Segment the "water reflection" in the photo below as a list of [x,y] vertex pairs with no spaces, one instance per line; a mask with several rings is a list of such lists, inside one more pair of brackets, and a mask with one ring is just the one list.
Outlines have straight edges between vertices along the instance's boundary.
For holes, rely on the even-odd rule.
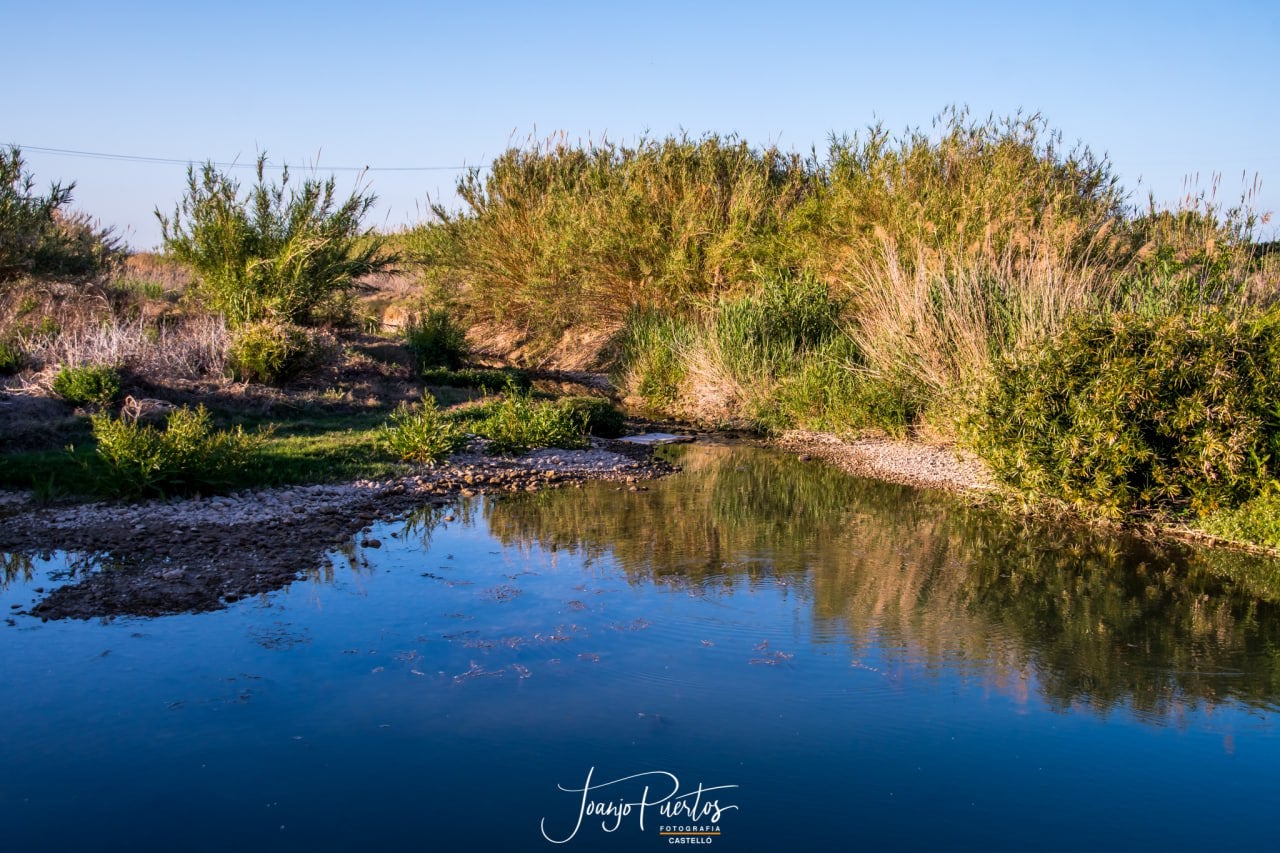
[[851,478],[835,470],[752,448],[696,446],[674,451],[685,472],[640,493],[618,493],[616,485],[598,484],[575,490],[531,494],[483,504],[489,529],[507,546],[566,549],[595,559],[609,554],[633,582],[677,583],[707,590],[743,583],[782,586],[811,602],[815,642],[843,642],[854,662],[874,647],[882,658],[926,668],[961,670],[1014,695],[1032,685],[1053,708],[1086,707],[1102,712],[1121,705],[1153,717],[1172,718],[1190,708],[1231,700],[1273,708],[1280,693],[1280,612],[1276,561],[1173,544],[1158,544],[1084,528],[1034,524],[936,494]]

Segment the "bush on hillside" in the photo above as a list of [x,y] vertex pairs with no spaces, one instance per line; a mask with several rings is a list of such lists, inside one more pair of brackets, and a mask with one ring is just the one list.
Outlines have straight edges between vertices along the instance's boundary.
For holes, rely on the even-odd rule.
[[213,309],[223,312],[232,326],[269,319],[305,325],[331,313],[358,285],[359,278],[388,268],[397,259],[383,252],[381,238],[361,226],[376,197],[358,188],[343,202],[337,200],[335,180],[304,179],[300,186],[291,186],[287,167],[279,184],[265,182],[266,154],[258,158],[256,183],[242,199],[239,183],[207,163],[199,172],[189,168],[186,193],[170,218],[156,211],[168,255],[193,269],[198,289]]

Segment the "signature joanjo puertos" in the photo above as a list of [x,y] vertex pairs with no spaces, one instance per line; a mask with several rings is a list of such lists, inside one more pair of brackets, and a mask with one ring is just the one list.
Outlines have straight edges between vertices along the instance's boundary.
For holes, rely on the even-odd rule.
[[593,767],[588,770],[584,784],[580,787],[557,786],[560,790],[573,795],[576,814],[564,820],[553,820],[543,817],[540,824],[541,837],[553,844],[565,844],[576,838],[586,823],[589,828],[598,820],[600,830],[606,833],[616,832],[625,825],[633,825],[641,832],[654,830],[669,844],[710,844],[720,836],[720,822],[725,813],[738,810],[738,805],[726,801],[725,791],[740,787],[736,785],[707,786],[699,782],[695,788],[683,791],[677,775],[664,771],[646,771],[606,781],[595,780]]

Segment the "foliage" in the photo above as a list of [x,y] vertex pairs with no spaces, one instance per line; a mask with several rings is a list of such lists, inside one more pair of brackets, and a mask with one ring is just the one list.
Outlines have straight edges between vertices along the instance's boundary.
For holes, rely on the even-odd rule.
[[692,306],[695,299],[720,294],[755,276],[756,270],[785,267],[779,240],[786,212],[809,187],[804,161],[773,148],[757,150],[734,138],[710,135],[696,139],[684,136],[620,145],[605,140],[583,146],[558,138],[503,153],[483,174],[476,169],[459,180],[457,191],[467,208],[461,216],[436,206],[439,223],[427,227],[419,240],[423,259],[445,270],[477,319],[499,321],[517,327],[544,343],[556,340],[565,329],[579,325],[620,325],[629,310],[665,306],[678,313]]
[[0,282],[10,281],[24,275],[45,276],[86,276],[109,271],[123,255],[123,241],[109,228],[101,228],[85,214],[66,212],[75,184],[52,184],[47,195],[36,195],[34,177],[25,170],[21,152],[16,146],[0,151]]
[[164,495],[214,491],[225,488],[250,464],[264,441],[264,435],[245,433],[240,426],[230,431],[214,429],[208,410],[201,406],[193,410],[183,406],[169,413],[164,430],[123,417],[113,417],[105,413],[96,414],[91,418],[97,454],[108,466],[110,474],[106,487],[118,494],[128,496]]
[[472,410],[466,414],[465,427],[490,441],[489,450],[495,454],[522,453],[532,449],[550,447],[569,449],[589,446],[586,417],[567,406],[548,400],[536,400],[512,387],[507,390],[501,399]]
[[1217,510],[1204,517],[1198,526],[1208,533],[1231,540],[1267,546],[1276,549],[1280,549],[1280,493],[1274,483],[1264,492],[1236,507]]
[[63,366],[52,381],[52,389],[66,401],[75,405],[107,405],[119,396],[121,388],[121,377],[118,369],[109,365],[86,365],[82,366]]
[[306,329],[288,323],[265,321],[241,326],[232,336],[228,351],[228,364],[235,380],[271,384],[280,384],[298,375],[314,365],[318,352],[318,346]]
[[649,408],[660,411],[673,409],[688,371],[680,355],[695,337],[695,330],[692,324],[654,310],[635,310],[627,318],[622,334],[621,354],[615,373],[615,382],[641,398]]
[[1261,493],[1280,470],[1280,319],[1275,314],[1241,321],[1216,311],[1153,318],[1132,314],[1077,318],[1050,348],[1002,363],[972,425],[974,443],[1002,479],[1025,491],[1054,497],[1113,516],[1128,511],[1189,511],[1199,514],[1236,506]]
[[442,368],[456,371],[463,363],[467,355],[465,332],[452,318],[446,310],[438,309],[429,313],[420,320],[412,323],[405,330],[406,347],[414,357],[416,366],[419,371]]
[[457,423],[445,417],[436,406],[435,401],[428,396],[420,405],[413,407],[402,404],[390,417],[387,423],[380,428],[379,437],[381,445],[400,460],[421,463],[433,463],[443,460],[466,444],[466,436]]
[[18,343],[12,340],[6,340],[0,339],[0,375],[9,375],[15,373],[22,367],[24,360],[24,354]]
[[305,325],[322,316],[356,288],[358,278],[387,268],[397,259],[383,253],[380,239],[369,230],[362,230],[362,222],[375,201],[375,196],[358,188],[343,202],[337,201],[335,180],[304,179],[300,186],[291,186],[287,167],[278,185],[265,180],[266,154],[257,163],[257,182],[242,199],[239,183],[207,163],[199,172],[189,168],[186,193],[170,219],[157,212],[167,253],[193,268],[199,290],[213,308],[225,313],[232,326],[268,319]]
[[532,387],[532,382],[527,372],[516,368],[464,368],[460,369],[436,368],[428,368],[421,371],[420,376],[427,385],[464,388],[474,388],[487,393],[497,393],[510,386],[514,386],[519,391],[529,391]]
[[607,399],[588,396],[573,396],[562,398],[558,404],[568,411],[573,419],[582,421],[587,432],[594,435],[606,438],[616,438],[624,434],[625,428],[625,419],[623,413]]

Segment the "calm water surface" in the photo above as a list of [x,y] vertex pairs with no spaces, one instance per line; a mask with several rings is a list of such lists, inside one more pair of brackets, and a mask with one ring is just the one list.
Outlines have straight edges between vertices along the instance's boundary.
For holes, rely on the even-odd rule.
[[[348,548],[312,578],[223,612],[151,619],[46,623],[16,614],[0,628],[0,845],[9,850],[608,850],[1011,849],[1197,849],[1274,844],[1280,719],[1280,582],[1275,563],[1066,530],[1034,528],[924,492],[853,479],[827,468],[750,448],[693,446],[673,451],[685,472],[635,493],[606,484],[461,504],[373,529],[383,548]],[[79,557],[54,551],[42,558],[6,557],[0,608],[6,615],[85,569]]]

